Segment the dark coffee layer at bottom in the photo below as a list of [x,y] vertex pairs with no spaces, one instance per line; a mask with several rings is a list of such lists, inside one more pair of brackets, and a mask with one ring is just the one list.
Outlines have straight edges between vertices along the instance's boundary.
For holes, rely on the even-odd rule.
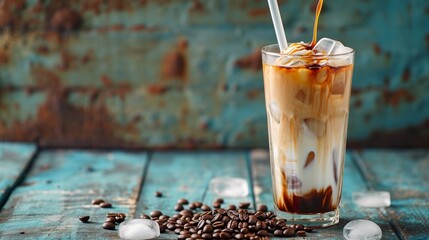
[[329,212],[334,210],[338,207],[337,204],[334,204],[332,195],[333,191],[331,186],[321,190],[312,189],[312,190],[299,196],[288,192],[288,184],[286,176],[283,173],[282,196],[277,196],[276,202],[277,208],[282,211],[299,214],[309,214],[324,213]]
[[325,189],[319,191],[314,189],[307,193],[302,196],[298,196],[293,194],[289,194],[287,191],[283,191],[283,196],[278,196],[282,198],[277,200],[276,203],[279,210],[292,213],[303,214],[308,214],[323,213],[332,211],[336,209],[336,206],[333,206],[332,197],[332,187],[330,186]]

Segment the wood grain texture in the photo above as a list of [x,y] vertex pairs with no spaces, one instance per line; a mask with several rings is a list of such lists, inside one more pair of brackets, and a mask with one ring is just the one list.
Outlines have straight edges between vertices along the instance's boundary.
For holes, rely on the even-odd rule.
[[5,143],[0,143],[0,210],[6,200],[8,196],[18,182],[20,177],[22,177],[22,174],[29,165],[31,161],[32,157],[36,151],[36,146],[31,144]]
[[[160,153],[154,153],[151,159],[137,206],[137,215],[144,213],[148,214],[153,210],[160,210],[165,214],[171,216],[175,214],[174,208],[179,198],[185,198],[191,201],[200,201],[211,205],[214,199],[218,197],[208,189],[210,180],[214,177],[219,176],[226,176],[241,177],[246,179],[250,182],[246,160],[246,152],[239,151],[235,152],[231,151],[223,151],[221,152],[182,152]],[[250,194],[247,198],[224,198],[225,202],[224,206],[231,204],[237,204],[243,201],[253,202]],[[161,238],[172,239],[176,239],[178,235],[170,234],[163,234]],[[155,191],[159,191],[163,193],[163,197],[158,198],[154,195]]]
[[429,152],[426,150],[409,150],[405,151],[379,150],[365,150],[356,154],[356,159],[365,177],[369,187],[374,190],[382,190],[391,192],[392,203],[390,208],[386,208],[386,216],[399,235],[403,239],[427,239],[429,236],[429,176],[428,172],[429,166]]
[[[101,228],[106,212],[123,212],[127,214],[133,214],[134,208],[140,187],[143,170],[147,160],[146,153],[132,154],[117,152],[108,153],[84,151],[59,151],[46,151],[41,153],[22,185],[15,189],[8,201],[0,213],[0,239],[62,239],[66,238],[77,239],[117,239],[117,231],[108,231]],[[91,199],[102,198],[112,203],[114,207],[110,209],[103,209],[91,204]],[[91,215],[91,223],[85,224],[77,220],[80,215]]]
[[[358,208],[352,201],[352,192],[366,190],[366,185],[364,180],[352,160],[353,153],[349,152],[346,155],[346,161],[344,171],[343,185],[341,206],[340,215],[340,222],[335,226],[319,230],[314,233],[307,235],[310,237],[325,239],[343,239],[343,235],[342,230],[346,223],[355,219],[368,219],[374,221],[382,228],[383,234],[383,239],[398,239],[396,234],[383,214],[382,210],[367,208]],[[252,174],[254,186],[255,198],[257,204],[264,203],[268,205],[270,209],[274,209],[274,204],[272,194],[272,190],[271,172],[269,162],[269,156],[266,150],[259,150],[251,154],[252,158]]]

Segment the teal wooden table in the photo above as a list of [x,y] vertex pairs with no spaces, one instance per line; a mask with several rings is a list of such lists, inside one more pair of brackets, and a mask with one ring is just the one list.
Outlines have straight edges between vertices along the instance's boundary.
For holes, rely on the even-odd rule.
[[[207,189],[209,181],[215,176],[235,176],[247,179],[250,187],[250,195],[244,198],[226,199],[226,204],[237,204],[243,201],[250,201],[253,206],[262,203],[272,206],[270,171],[269,163],[264,150],[240,151],[206,151],[146,152],[40,149],[33,145],[24,144],[0,143],[0,239],[118,239],[117,230],[111,231],[100,228],[108,212],[125,212],[129,218],[157,209],[171,215],[175,213],[173,209],[178,198],[186,198],[191,201],[201,201],[211,204],[217,196]],[[342,228],[349,221],[355,219],[370,219],[378,224],[383,230],[383,239],[429,239],[429,150],[387,150],[374,150],[348,151],[346,160],[340,223],[333,227],[318,230],[306,236],[311,239],[342,239]],[[351,201],[352,193],[361,190],[388,190],[392,197],[392,207],[375,209],[358,207]],[[113,203],[113,209],[105,209],[91,204],[91,199],[102,198]],[[86,224],[79,222],[79,215],[91,215],[91,222]],[[178,235],[170,234],[162,234],[160,239],[175,239]],[[154,194],[155,190],[163,193],[163,197],[157,198]]]

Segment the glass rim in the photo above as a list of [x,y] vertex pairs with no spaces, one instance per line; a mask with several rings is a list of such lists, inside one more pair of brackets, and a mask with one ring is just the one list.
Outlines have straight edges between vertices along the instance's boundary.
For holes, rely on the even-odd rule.
[[267,45],[261,48],[261,52],[264,54],[265,54],[276,57],[286,56],[291,57],[309,57],[316,58],[320,57],[323,58],[338,57],[350,55],[355,53],[355,50],[349,47],[346,47],[351,50],[348,52],[338,54],[324,55],[315,55],[295,54],[282,54],[278,52],[274,52],[269,50],[270,48],[277,47],[278,49],[278,44],[269,44],[271,45]]

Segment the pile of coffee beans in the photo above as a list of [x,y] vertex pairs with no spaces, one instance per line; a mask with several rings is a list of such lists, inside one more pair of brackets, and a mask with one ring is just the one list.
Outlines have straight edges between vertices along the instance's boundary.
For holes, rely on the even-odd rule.
[[[141,218],[154,220],[159,224],[161,232],[173,232],[179,235],[177,239],[247,239],[252,240],[261,239],[265,239],[271,236],[284,237],[306,236],[306,232],[313,232],[312,228],[301,225],[288,225],[285,219],[277,218],[273,212],[269,211],[267,205],[260,205],[255,212],[247,210],[250,206],[249,202],[239,203],[238,210],[236,205],[229,205],[226,209],[220,206],[224,203],[224,199],[217,199],[212,203],[213,211],[211,207],[200,202],[193,202],[189,204],[189,201],[185,199],[179,199],[174,209],[179,212],[172,216],[165,215],[159,210],[152,211],[150,215],[141,215]],[[189,209],[184,209],[184,205],[189,205]]]

